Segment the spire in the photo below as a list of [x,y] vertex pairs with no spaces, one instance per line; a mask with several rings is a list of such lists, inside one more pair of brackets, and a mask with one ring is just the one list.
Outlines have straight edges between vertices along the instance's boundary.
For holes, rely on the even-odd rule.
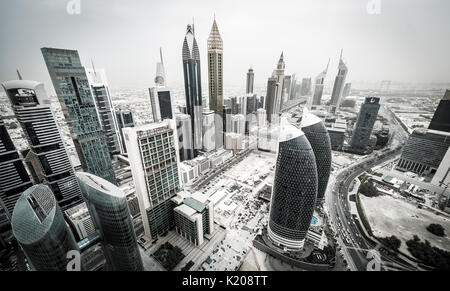
[[19,78],[17,79],[22,80],[22,77],[18,69],[16,70],[18,77]]
[[162,51],[162,47],[160,47],[160,60],[162,65],[164,66],[163,58]]
[[195,27],[194,16],[192,19],[192,32],[194,35],[195,37]]
[[343,51],[343,47],[341,50],[340,57],[341,62],[342,61]]
[[93,58],[91,58],[91,62],[94,74],[96,77],[96,72],[94,63]]
[[222,50],[223,48],[223,43],[217,24],[215,17],[214,18],[214,19],[210,34],[208,40],[208,49],[215,49]]
[[163,60],[162,49],[160,46],[160,61],[161,62],[157,63],[156,75],[155,80],[155,84],[159,86],[165,86],[165,70]]

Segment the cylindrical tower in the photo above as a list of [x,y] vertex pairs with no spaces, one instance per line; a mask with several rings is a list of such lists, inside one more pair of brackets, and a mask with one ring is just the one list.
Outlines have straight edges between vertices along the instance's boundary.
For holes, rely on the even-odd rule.
[[126,195],[118,187],[107,181],[90,173],[78,172],[76,175],[80,184],[83,195],[87,203],[91,216],[96,227],[99,231],[102,237],[105,255],[108,264],[109,270],[116,271],[143,271],[143,263],[139,251],[130,212],[128,207]]
[[27,256],[32,266],[39,271],[66,271],[68,262],[67,257],[68,252],[73,250],[78,251],[78,247],[76,243],[73,235],[66,223],[61,210],[58,205],[54,195],[48,186],[40,184],[30,187],[21,195],[16,204],[13,212],[12,221],[12,225],[13,233]]
[[312,219],[317,194],[318,186],[317,168],[314,153],[309,142],[303,132],[295,126],[288,124],[282,124],[280,127],[280,134],[278,142],[278,150],[274,182],[272,194],[269,218],[268,233],[269,238],[276,244],[289,250],[302,250],[305,238]]
[[316,202],[316,206],[321,205],[323,202],[331,170],[332,153],[331,142],[328,132],[324,124],[320,118],[310,112],[305,108],[300,126],[311,145],[314,152],[317,166],[318,178],[318,192]]

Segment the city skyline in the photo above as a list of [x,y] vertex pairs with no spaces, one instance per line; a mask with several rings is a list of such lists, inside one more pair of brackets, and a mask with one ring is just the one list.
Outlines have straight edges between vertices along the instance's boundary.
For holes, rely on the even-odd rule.
[[[313,3],[306,1],[294,3],[288,1],[284,4],[295,8],[295,3],[300,9],[285,9],[285,15],[267,17],[274,5],[265,1],[247,1],[238,5],[228,5],[211,1],[194,8],[184,3],[178,3],[181,9],[169,9],[173,4],[135,1],[140,9],[130,9],[118,1],[108,1],[107,5],[101,1],[83,1],[80,15],[69,15],[66,10],[66,1],[47,1],[39,4],[20,1],[9,1],[7,5],[14,11],[20,11],[24,16],[19,26],[16,18],[10,19],[15,14],[1,15],[9,35],[21,35],[6,42],[1,61],[0,79],[13,79],[17,68],[25,79],[41,80],[49,88],[50,81],[42,67],[42,61],[39,57],[39,49],[44,46],[79,49],[84,64],[92,57],[98,66],[106,69],[112,87],[149,87],[152,83],[152,73],[158,55],[150,53],[162,46],[166,54],[166,65],[169,87],[182,86],[182,74],[179,61],[180,39],[184,34],[185,25],[194,19],[197,40],[202,58],[202,71],[207,72],[206,56],[207,48],[207,39],[215,13],[220,26],[227,54],[224,65],[224,86],[241,86],[245,91],[245,74],[252,63],[255,71],[255,84],[264,84],[272,69],[271,59],[284,50],[287,57],[287,74],[295,73],[300,77],[313,77],[323,69],[323,63],[331,57],[329,76],[335,76],[340,48],[344,48],[345,54],[344,60],[351,69],[348,81],[379,81],[387,79],[403,82],[445,82],[450,79],[450,61],[444,57],[450,46],[450,42],[445,37],[449,21],[444,15],[442,7],[450,4],[437,1],[425,4],[418,1],[383,1],[380,15],[370,15],[366,8],[367,1],[354,1],[339,4],[328,1]],[[155,8],[162,12],[148,19],[139,14]],[[40,21],[39,34],[31,24],[27,24],[28,19]],[[133,42],[133,58],[128,58],[123,54]],[[426,21],[417,22],[415,15],[428,12]],[[244,12],[257,4],[259,13],[248,15]],[[275,23],[286,28],[276,34],[271,32]],[[21,58],[4,58],[13,51]],[[272,41],[269,45],[265,41],[266,35],[271,35]],[[258,47],[259,55],[252,54],[252,47]],[[73,33],[66,36],[63,31],[70,28]],[[132,73],[125,76],[121,73],[127,68]],[[408,29],[416,29],[416,34],[407,34]],[[309,40],[305,42],[292,41],[298,38]],[[90,41],[93,33],[98,41]],[[20,46],[25,38],[28,44]],[[390,63],[389,71],[384,64]],[[355,27],[352,22],[359,22]],[[326,79],[327,84],[333,81]]]

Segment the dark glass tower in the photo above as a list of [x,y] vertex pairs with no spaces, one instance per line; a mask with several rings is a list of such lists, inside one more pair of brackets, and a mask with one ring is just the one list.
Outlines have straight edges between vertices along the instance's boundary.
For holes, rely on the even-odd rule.
[[61,210],[50,188],[44,185],[36,185],[26,190],[19,198],[15,206],[12,218],[12,227],[14,235],[24,251],[32,266],[38,271],[66,271],[68,262],[67,255],[69,251],[79,251],[73,235],[65,221]]
[[4,123],[2,119],[0,119],[0,206],[4,209],[6,217],[11,218],[15,204],[22,192],[32,186],[30,179],[21,159],[7,131]]
[[366,148],[369,142],[370,137],[372,133],[374,125],[375,124],[380,106],[379,102],[381,98],[373,97],[366,97],[365,101],[362,105],[356,122],[351,141],[351,146],[356,149],[362,149]]
[[185,89],[186,101],[186,108],[187,112],[191,117],[192,130],[194,150],[194,157],[198,156],[198,149],[202,149],[202,99],[201,76],[200,56],[198,46],[194,34],[194,27],[188,24],[186,35],[184,40],[182,53]]
[[293,125],[287,124],[282,119],[282,124],[280,130],[277,159],[273,189],[271,200],[268,230],[268,236],[274,243],[288,250],[302,250],[305,238],[312,219],[318,190],[318,178],[316,162],[313,150],[308,140],[302,131]]
[[104,248],[105,257],[108,264],[108,270],[115,271],[143,271],[143,265],[134,231],[132,218],[128,206],[127,198],[124,192],[116,186],[105,180],[91,174],[80,172],[76,174],[95,226],[99,231],[101,235]]
[[446,92],[443,98],[440,102],[437,109],[436,110],[432,120],[428,128],[434,130],[450,132],[450,90],[446,90]]
[[316,201],[316,205],[321,205],[323,202],[331,171],[332,153],[330,136],[324,124],[320,118],[313,114],[312,114],[305,108],[300,127],[301,126],[302,130],[310,143],[314,152],[317,165],[318,179],[318,192]]
[[64,210],[82,202],[81,192],[65,147],[54,116],[49,105],[45,104],[48,100],[43,84],[35,81],[17,80],[3,83],[2,85],[10,100],[14,113],[24,132],[30,148],[24,156],[25,161],[34,179],[37,184],[43,183],[49,186],[56,198],[60,207]]
[[82,65],[77,51],[51,48],[42,48],[42,53],[48,69],[54,87],[69,127],[71,131],[72,136],[83,170],[103,178],[116,184],[115,175],[107,145],[106,137],[101,126],[96,109],[90,86],[87,78],[85,69]]

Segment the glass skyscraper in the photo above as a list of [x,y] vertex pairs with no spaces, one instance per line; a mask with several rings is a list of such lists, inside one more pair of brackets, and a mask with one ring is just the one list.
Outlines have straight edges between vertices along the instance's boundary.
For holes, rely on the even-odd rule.
[[201,75],[200,56],[198,46],[194,34],[194,27],[188,24],[186,35],[184,40],[182,53],[185,89],[186,101],[186,113],[190,115],[191,119],[194,150],[194,157],[198,156],[198,149],[202,149],[202,98]]
[[340,105],[342,96],[348,71],[348,69],[342,58],[342,52],[341,50],[341,55],[340,57],[337,76],[336,76],[331,97],[330,106],[330,112],[334,114],[335,114]]
[[318,178],[316,162],[313,150],[308,140],[302,131],[293,125],[289,124],[282,119],[282,124],[280,128],[280,132],[274,182],[271,199],[268,229],[268,236],[276,245],[289,250],[302,250],[306,235],[311,222],[315,206],[318,188]]
[[79,251],[79,250],[73,235],[64,219],[63,214],[50,188],[41,184],[30,187],[22,194],[15,205],[11,222],[14,235],[24,251],[32,266],[38,271],[66,271],[68,262],[67,255],[69,251]]
[[379,105],[380,98],[376,97],[367,97],[364,102],[361,106],[359,114],[354,128],[352,137],[351,142],[351,146],[356,149],[362,149],[366,148],[369,142],[370,137],[372,133],[374,125],[377,119],[379,108],[380,110],[380,103]]
[[54,87],[69,127],[71,131],[72,136],[81,164],[83,170],[103,178],[115,184],[116,183],[115,176],[105,136],[99,120],[91,90],[86,74],[85,68],[81,64],[78,52],[75,50],[70,50],[50,48],[42,48],[42,53],[45,61]]
[[77,172],[77,175],[82,191],[95,226],[99,231],[102,238],[102,243],[107,264],[108,270],[115,271],[143,271],[143,265],[135,235],[132,218],[128,206],[127,198],[124,192],[114,185],[103,179],[88,173]]
[[49,186],[56,198],[60,207],[65,210],[77,204],[82,202],[81,193],[78,183],[74,174],[74,170],[70,161],[54,116],[49,105],[45,104],[48,100],[43,84],[35,81],[16,80],[3,83],[3,87],[10,101],[16,117],[24,132],[30,148],[30,150],[26,151],[25,161],[34,181],[39,184],[42,183]]

